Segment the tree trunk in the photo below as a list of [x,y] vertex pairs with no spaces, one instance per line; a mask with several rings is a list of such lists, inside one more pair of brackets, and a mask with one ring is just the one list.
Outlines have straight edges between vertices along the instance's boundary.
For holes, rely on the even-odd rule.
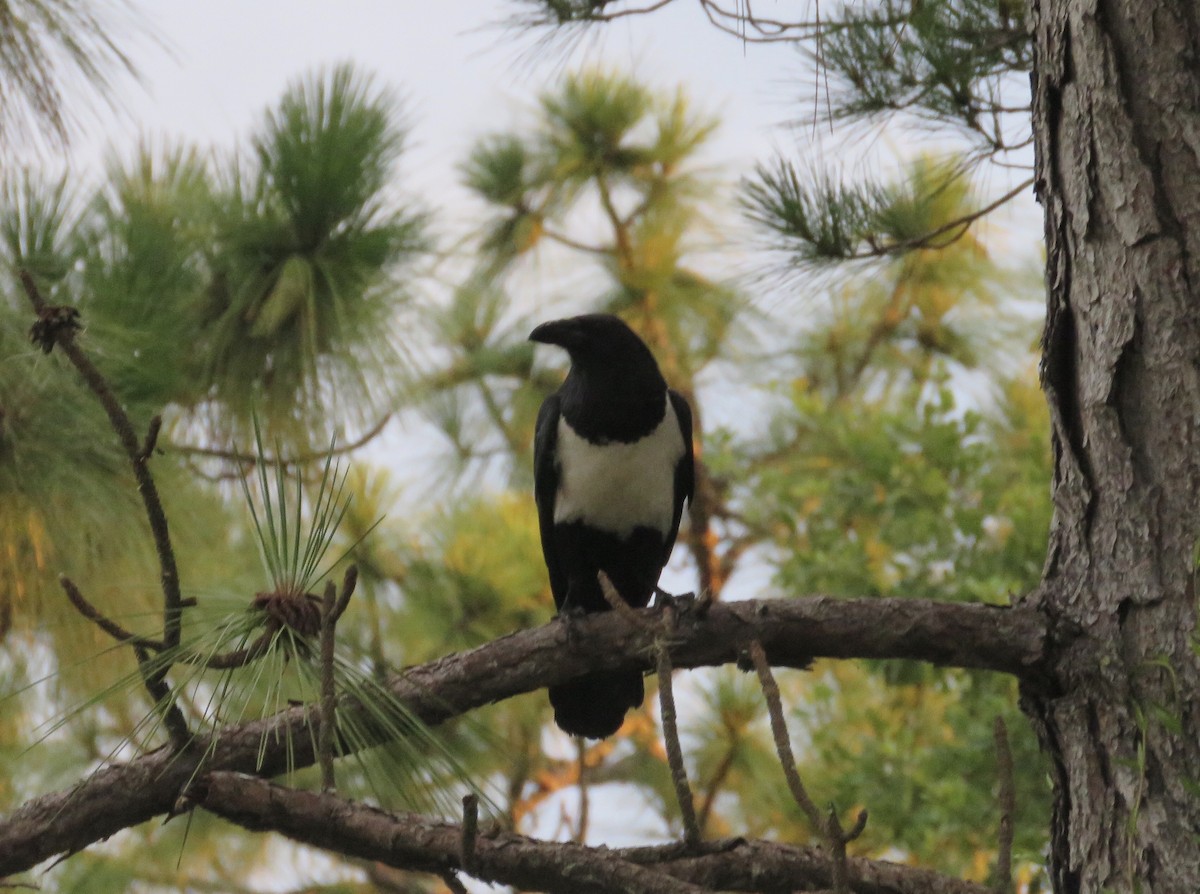
[[1057,688],[1025,691],[1024,705],[1053,760],[1055,792],[1051,862],[1057,892],[1199,892],[1200,883],[1200,668],[1197,658],[1196,554],[1200,520],[1200,9],[1195,0],[1031,0],[1036,53],[1033,84],[1039,198],[1045,209],[1048,303],[1042,376],[1055,430],[1054,518],[1043,585],[1035,597],[1057,631],[1052,670]]

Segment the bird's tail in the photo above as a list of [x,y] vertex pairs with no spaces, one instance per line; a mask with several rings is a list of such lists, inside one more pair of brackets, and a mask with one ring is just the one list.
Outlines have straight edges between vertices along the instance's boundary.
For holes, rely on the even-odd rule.
[[626,711],[640,706],[644,698],[644,687],[641,673],[621,671],[592,673],[559,685],[549,687],[549,697],[555,713],[555,721],[559,728],[570,734],[599,739],[613,734],[621,727]]

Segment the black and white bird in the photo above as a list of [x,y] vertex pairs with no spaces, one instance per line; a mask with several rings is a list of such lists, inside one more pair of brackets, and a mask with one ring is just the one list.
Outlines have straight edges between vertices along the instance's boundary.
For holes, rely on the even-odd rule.
[[[691,411],[684,397],[669,389],[649,348],[623,321],[613,315],[591,314],[544,323],[533,330],[529,340],[561,347],[569,353],[571,368],[560,389],[544,401],[537,420],[535,440],[535,493],[543,551],[558,612],[600,612],[609,610],[596,574],[603,569],[623,600],[638,609],[648,604],[677,537],[684,502],[692,497],[694,479]],[[640,672],[595,672],[548,689],[557,725],[567,733],[600,739],[618,731],[627,710],[641,705],[645,694]]]

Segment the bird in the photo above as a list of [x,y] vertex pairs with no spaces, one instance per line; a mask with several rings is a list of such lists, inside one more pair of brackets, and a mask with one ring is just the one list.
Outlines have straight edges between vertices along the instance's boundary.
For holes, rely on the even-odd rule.
[[[622,600],[637,609],[648,605],[676,541],[685,500],[691,502],[694,486],[692,412],[685,398],[668,386],[649,347],[622,319],[611,314],[587,314],[543,323],[532,330],[529,340],[565,349],[571,366],[560,388],[544,400],[537,416],[534,443],[534,488],[543,554],[558,615],[567,617],[609,611],[597,574],[603,570]],[[617,732],[627,711],[643,704],[644,688],[640,671],[597,671],[548,688],[557,727],[570,734],[599,740]]]

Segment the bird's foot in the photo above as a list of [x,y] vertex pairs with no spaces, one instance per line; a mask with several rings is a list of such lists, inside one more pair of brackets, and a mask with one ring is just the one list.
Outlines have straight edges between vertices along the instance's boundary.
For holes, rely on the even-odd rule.
[[687,614],[693,614],[697,617],[703,617],[711,606],[712,602],[711,594],[705,592],[698,595],[694,592],[679,594],[672,594],[656,586],[655,591],[655,607],[669,607],[677,617]]
[[582,607],[564,605],[558,611],[556,618],[561,621],[568,648],[573,648],[579,638],[577,622],[588,614]]

